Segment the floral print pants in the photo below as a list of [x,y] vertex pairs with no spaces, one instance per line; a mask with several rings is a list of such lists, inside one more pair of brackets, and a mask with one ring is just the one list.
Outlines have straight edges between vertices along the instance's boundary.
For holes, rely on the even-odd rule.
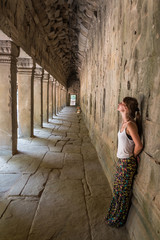
[[107,224],[113,227],[120,227],[124,225],[127,219],[128,214],[130,206],[131,200],[132,191],[133,179],[136,173],[137,169],[137,161],[135,157],[132,156],[126,159],[118,159],[118,161],[115,178],[114,183],[113,198],[111,202],[109,210],[105,220]]

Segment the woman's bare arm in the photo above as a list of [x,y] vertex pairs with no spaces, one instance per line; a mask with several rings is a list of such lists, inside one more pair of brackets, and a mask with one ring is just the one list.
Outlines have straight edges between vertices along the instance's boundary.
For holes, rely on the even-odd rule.
[[129,122],[127,128],[127,129],[135,144],[134,153],[133,153],[136,158],[138,154],[142,151],[143,145],[141,142],[138,132],[138,129],[136,123],[132,122]]

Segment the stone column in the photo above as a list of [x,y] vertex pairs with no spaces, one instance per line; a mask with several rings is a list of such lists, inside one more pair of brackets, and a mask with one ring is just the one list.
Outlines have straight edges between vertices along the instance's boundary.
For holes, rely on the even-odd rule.
[[48,86],[49,76],[48,72],[44,71],[43,82],[43,122],[48,122]]
[[42,106],[41,108],[42,100],[42,83],[41,85],[42,79],[42,69],[41,67],[37,65],[35,69],[34,76],[34,126],[37,127],[42,127]]
[[17,151],[17,64],[17,58],[19,55],[19,49],[13,42],[9,41],[0,41],[0,147],[11,150],[14,155]]
[[53,79],[53,115],[56,115],[56,81],[57,80]]
[[19,136],[22,137],[32,137],[33,135],[33,110],[34,112],[33,105],[33,91],[34,93],[33,86],[34,70],[34,66],[32,58],[19,58],[18,61],[18,107],[19,123],[18,128],[19,126]]
[[65,107],[67,104],[67,92],[66,87],[64,91],[65,91],[64,100]]
[[66,105],[66,89],[65,86],[63,92],[64,90],[64,101],[63,99],[64,103],[64,108]]
[[62,111],[63,107],[63,86],[61,84],[60,91],[60,101],[61,99],[60,104],[60,108]]
[[61,84],[59,82],[59,113],[61,110]]
[[56,114],[58,114],[59,110],[59,84],[57,80],[56,82]]
[[67,106],[70,106],[70,93],[67,93],[67,98],[66,96],[67,100]]
[[50,118],[51,120],[53,117],[53,78],[50,74],[49,81],[49,117],[48,122]]
[[64,89],[65,90],[63,85],[62,90],[62,107],[63,109],[65,105],[64,100],[65,93]]

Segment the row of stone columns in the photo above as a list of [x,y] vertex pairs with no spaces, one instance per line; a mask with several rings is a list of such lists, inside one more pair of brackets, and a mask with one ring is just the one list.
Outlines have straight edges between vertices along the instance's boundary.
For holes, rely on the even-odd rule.
[[[47,122],[63,108],[66,104],[66,89],[57,81],[46,71],[38,65],[34,63],[33,58],[18,58],[19,54],[19,48],[11,41],[0,41],[0,116],[0,148],[6,148],[11,150],[14,155],[17,151],[17,126],[19,129],[19,137],[32,137],[34,133],[34,127],[43,127],[43,122]],[[17,109],[17,85],[18,87],[18,112]]]

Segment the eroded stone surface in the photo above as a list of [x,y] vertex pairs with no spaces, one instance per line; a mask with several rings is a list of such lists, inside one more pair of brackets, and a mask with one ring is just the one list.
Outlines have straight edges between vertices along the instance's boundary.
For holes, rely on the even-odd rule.
[[66,154],[65,157],[64,162],[64,166],[61,172],[61,174],[60,178],[63,179],[82,179],[84,178],[84,174],[83,163],[81,154],[69,153],[71,154]]
[[0,193],[6,192],[18,181],[21,176],[21,174],[17,173],[19,174],[0,174]]
[[43,190],[48,177],[49,171],[44,168],[40,168],[34,175],[30,176],[30,177],[21,194],[21,195],[28,196],[38,196]]
[[19,240],[26,239],[28,235],[29,230],[31,226],[32,222],[37,206],[38,202],[34,200],[30,201],[23,199],[22,200],[18,199],[19,200],[15,200],[10,203],[5,213],[4,214],[2,219],[0,219],[0,234],[1,232],[0,238],[4,240],[9,240],[7,239],[15,240]]
[[51,239],[55,239],[59,240],[64,239],[75,239],[79,240],[84,239],[90,239],[89,225],[86,212],[86,208],[83,195],[83,189],[81,181],[77,180],[59,180],[56,182],[51,180],[50,178],[41,199],[31,230],[29,236],[29,240],[33,240],[40,239],[38,240]]
[[61,153],[48,152],[45,156],[41,165],[43,167],[51,169],[56,168],[61,168],[63,167],[63,163],[64,155],[65,154]]

